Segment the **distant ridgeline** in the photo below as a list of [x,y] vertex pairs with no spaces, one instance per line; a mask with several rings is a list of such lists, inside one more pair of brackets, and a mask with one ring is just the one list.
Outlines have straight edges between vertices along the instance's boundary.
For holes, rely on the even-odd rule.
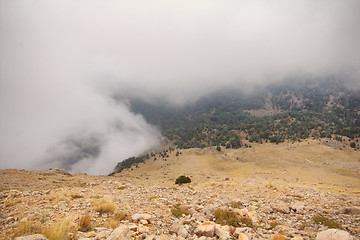
[[113,171],[113,173],[121,172],[123,170],[127,168],[131,168],[134,165],[138,165],[136,164],[143,163],[147,157],[148,159],[149,157],[148,153],[146,156],[135,157],[131,157],[123,161],[118,163],[115,167]]
[[[223,90],[204,97],[194,104],[183,107],[175,107],[164,104],[155,104],[136,99],[130,101],[132,111],[143,115],[149,123],[159,126],[164,136],[171,140],[180,148],[202,148],[210,146],[224,146],[228,148],[238,148],[246,145],[241,142],[245,139],[247,143],[255,142],[259,143],[268,142],[278,143],[286,140],[297,141],[310,137],[319,138],[335,138],[340,141],[344,135],[351,139],[358,138],[360,134],[360,90],[353,90],[346,87],[339,77],[328,77],[322,79],[300,80],[290,80],[282,83],[257,90],[250,94],[246,94],[238,90]],[[359,146],[357,142],[355,147]]]
[[[131,157],[123,161],[118,163],[111,174],[108,175],[111,175],[121,172],[125,169],[131,169],[131,171],[133,167],[138,167],[138,164],[141,163],[145,162],[146,159],[150,159],[150,155],[155,158],[152,160],[156,161],[158,156],[158,158],[163,160],[166,161],[169,156],[169,152],[171,153],[174,149],[170,147],[169,148],[160,152],[155,153],[151,152],[152,153],[148,154],[138,157]],[[177,156],[182,153],[178,151],[176,152],[176,156]]]
[[[140,99],[130,99],[131,108],[133,112],[143,115],[148,122],[159,127],[163,135],[173,142],[179,149],[214,147],[222,146],[228,148],[250,147],[253,142],[261,143],[266,142],[280,143],[286,140],[297,141],[311,137],[316,138],[332,138],[342,142],[344,136],[348,137],[353,140],[350,146],[354,148],[359,148],[360,126],[360,91],[349,88],[349,82],[346,86],[339,76],[319,79],[301,80],[290,80],[277,84],[257,89],[250,94],[245,93],[239,90],[224,90],[216,92],[202,98],[194,104],[181,107],[170,106],[164,103],[153,103],[144,101]],[[119,169],[128,164],[128,159],[118,164]],[[131,158],[133,162],[143,161],[143,157],[138,158]]]

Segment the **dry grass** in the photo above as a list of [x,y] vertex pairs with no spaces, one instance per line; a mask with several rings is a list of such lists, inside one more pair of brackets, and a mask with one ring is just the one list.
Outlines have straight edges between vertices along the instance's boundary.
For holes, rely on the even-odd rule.
[[121,221],[125,220],[127,215],[126,214],[125,212],[118,212],[120,213],[116,213],[112,218],[110,218],[107,224],[107,226],[114,229],[120,225]]
[[23,200],[20,198],[16,198],[18,199],[12,199],[5,202],[5,206],[8,207],[10,207],[22,202]]
[[104,213],[113,213],[115,209],[115,206],[113,202],[109,200],[104,200],[100,201],[97,201],[93,202],[93,206],[96,212],[99,212],[101,216]]
[[272,221],[268,224],[271,226],[271,229],[275,228],[277,226],[282,224],[276,221]]
[[47,199],[54,204],[59,203],[57,202],[64,201],[66,199],[68,199],[71,194],[70,195],[69,190],[60,190],[54,191],[55,190],[51,191],[49,195],[47,195]]
[[75,233],[76,229],[68,220],[64,220],[66,221],[60,221],[52,224],[48,227],[42,231],[43,235],[49,239],[47,240],[66,240],[70,239],[70,233]]
[[83,232],[86,232],[90,230],[92,226],[91,225],[91,217],[88,215],[85,215],[81,216],[81,217],[79,221],[79,230]]
[[25,221],[20,221],[17,225],[16,229],[14,230],[13,237],[17,237],[27,235],[33,234],[42,233],[42,225],[39,221],[31,220],[27,220]]
[[232,208],[236,208],[241,209],[241,203],[237,202],[234,202],[234,201],[230,203],[230,205]]

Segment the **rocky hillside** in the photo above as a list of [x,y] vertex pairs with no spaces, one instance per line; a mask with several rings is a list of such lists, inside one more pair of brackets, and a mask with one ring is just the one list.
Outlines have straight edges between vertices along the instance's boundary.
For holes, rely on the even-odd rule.
[[[70,174],[62,170],[54,169],[46,171],[0,170],[0,239],[7,239],[153,239],[209,239],[269,239],[276,240],[291,239],[295,240],[326,239],[360,239],[360,152],[350,148],[341,150],[317,140],[308,140],[301,142],[297,142],[253,144],[252,148],[228,149],[223,148],[219,151],[208,148],[169,151],[167,159],[161,159],[151,156],[142,163],[111,176],[90,176],[83,174]],[[190,176],[191,183],[176,186],[175,179],[181,175]],[[42,234],[31,237],[21,237],[33,234]]]

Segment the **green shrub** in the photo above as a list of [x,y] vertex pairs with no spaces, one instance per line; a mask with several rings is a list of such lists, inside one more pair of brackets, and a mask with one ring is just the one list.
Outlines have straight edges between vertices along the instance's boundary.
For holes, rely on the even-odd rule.
[[324,225],[328,227],[329,228],[331,228],[342,229],[342,228],[341,224],[338,223],[329,219],[326,217],[318,215],[314,216],[312,218],[316,225],[317,224]]
[[223,225],[232,225],[230,226],[238,227],[240,222],[238,218],[236,213],[229,211],[218,209],[213,213],[216,220],[216,223]]
[[184,183],[190,183],[191,181],[191,179],[189,177],[185,176],[181,175],[183,176],[178,177],[175,182],[175,184],[180,184],[180,185]]

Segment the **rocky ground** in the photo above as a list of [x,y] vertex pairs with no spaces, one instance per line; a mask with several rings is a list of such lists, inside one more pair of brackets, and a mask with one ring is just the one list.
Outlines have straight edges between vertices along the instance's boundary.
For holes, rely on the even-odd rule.
[[[175,151],[169,152],[169,158],[154,161],[154,157],[139,165],[114,176],[90,176],[83,174],[70,174],[62,170],[54,169],[46,171],[0,170],[0,239],[45,239],[77,239],[247,239],[270,239],[274,240],[291,239],[360,239],[360,153],[352,150],[338,150],[313,140],[294,144],[289,143],[254,145],[252,149],[226,150],[219,152],[208,149],[189,149],[176,156]],[[192,180],[190,184],[174,185],[175,178],[182,174],[190,176]],[[25,238],[19,237],[38,233],[42,235]]]

